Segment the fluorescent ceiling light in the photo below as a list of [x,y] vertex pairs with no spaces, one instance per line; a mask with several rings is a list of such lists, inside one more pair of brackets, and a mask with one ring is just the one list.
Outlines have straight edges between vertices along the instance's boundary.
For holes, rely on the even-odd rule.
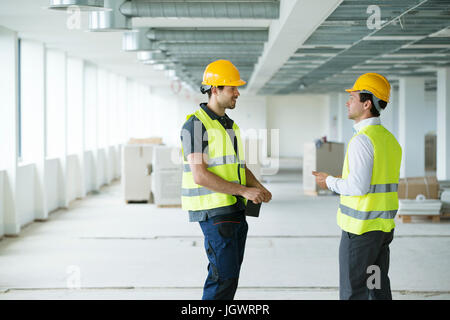
[[[352,66],[352,69],[371,69],[371,70],[375,67],[371,66],[357,65],[356,66]],[[379,69],[389,69],[393,67],[389,65],[388,65],[377,65],[376,68]]]
[[323,26],[353,26],[358,24],[358,21],[352,20],[349,20],[345,21],[325,21],[320,25]]
[[367,36],[363,38],[363,40],[370,41],[392,41],[411,40],[420,40],[426,37],[423,36]]
[[405,45],[400,48],[409,49],[437,49],[444,48],[442,49],[449,48],[450,48],[450,45],[446,44],[414,44],[410,45]]
[[325,49],[346,49],[350,47],[351,47],[351,45],[335,44],[317,44],[315,45],[303,45],[299,47],[299,49],[303,48],[310,49],[314,48]]
[[50,0],[50,4],[47,9],[63,11],[63,10],[74,9],[78,9],[81,11],[98,11],[103,10],[108,11],[112,9],[108,8],[104,8],[104,0]]
[[386,54],[382,55],[382,57],[391,58],[416,58],[435,57],[447,57],[447,55],[446,54],[438,53],[420,54],[414,54],[410,53],[412,54]]
[[373,60],[371,61],[367,61],[364,63],[369,64],[386,64],[390,63],[395,64],[404,63],[415,64],[419,64],[423,63],[423,61],[415,60]]
[[446,27],[448,28],[445,28],[435,33],[429,35],[429,37],[450,37],[450,27]]

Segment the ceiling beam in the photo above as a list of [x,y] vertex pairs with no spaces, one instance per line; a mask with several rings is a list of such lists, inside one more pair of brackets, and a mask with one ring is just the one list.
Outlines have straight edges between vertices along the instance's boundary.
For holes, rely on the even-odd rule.
[[255,71],[250,79],[247,91],[256,94],[273,76],[309,37],[337,7],[343,0],[285,0],[280,2],[280,18],[272,22],[269,32],[269,40],[266,44],[265,49],[258,63],[255,67]]

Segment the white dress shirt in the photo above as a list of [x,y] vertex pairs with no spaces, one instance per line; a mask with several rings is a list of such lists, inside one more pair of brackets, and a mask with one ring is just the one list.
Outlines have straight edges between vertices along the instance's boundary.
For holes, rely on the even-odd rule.
[[[369,138],[366,135],[362,134],[353,138],[348,146],[348,162],[349,174],[347,179],[342,179],[331,176],[326,177],[326,182],[328,189],[345,196],[359,196],[369,193],[373,166],[374,156],[374,150],[373,145]],[[364,127],[368,125],[380,125],[381,123],[379,117],[372,117],[363,120],[353,126],[355,134],[359,132]]]

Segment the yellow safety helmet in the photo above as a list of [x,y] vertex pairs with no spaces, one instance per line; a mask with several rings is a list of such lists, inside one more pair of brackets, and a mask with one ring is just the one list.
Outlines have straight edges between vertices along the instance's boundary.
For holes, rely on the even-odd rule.
[[387,102],[389,102],[390,92],[391,87],[387,79],[383,76],[379,74],[375,73],[367,73],[360,76],[356,81],[351,89],[344,90],[348,92],[359,91],[364,93],[370,93],[380,100]]
[[215,86],[241,86],[247,83],[240,78],[240,75],[238,70],[230,61],[226,60],[218,60],[209,64],[206,68],[204,72],[203,78],[202,85]]

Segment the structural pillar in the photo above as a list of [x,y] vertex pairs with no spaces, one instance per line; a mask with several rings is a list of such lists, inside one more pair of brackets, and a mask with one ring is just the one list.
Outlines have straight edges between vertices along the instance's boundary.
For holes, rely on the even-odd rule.
[[425,104],[425,82],[424,78],[414,77],[407,77],[399,79],[399,142],[402,148],[402,161],[400,175],[401,178],[410,177],[420,177],[425,175],[425,154],[424,147],[425,131],[422,124],[422,120],[425,116],[426,111]]
[[333,93],[328,95],[328,109],[327,126],[327,130],[326,134],[328,142],[329,141],[338,141],[338,117],[339,109],[338,107],[339,103],[338,98],[338,93]]
[[437,165],[437,176],[438,180],[450,180],[450,68],[446,68],[438,69],[437,74]]
[[48,213],[46,187],[45,179],[46,175],[46,161],[45,157],[46,143],[46,100],[46,73],[46,57],[44,44],[32,41],[21,41],[22,55],[25,58],[26,52],[33,53],[33,59],[24,59],[23,58],[22,65],[23,70],[33,70],[32,75],[22,79],[22,88],[36,88],[33,93],[22,91],[22,104],[25,108],[25,102],[28,106],[32,105],[32,108],[21,109],[32,116],[34,131],[35,133],[32,138],[32,143],[27,144],[28,151],[25,160],[35,163],[35,179],[34,183],[35,199],[35,220],[46,220],[48,217]]
[[346,106],[347,101],[349,96],[347,93],[343,92],[338,94],[338,141],[344,143],[346,149],[349,142],[353,135],[353,120],[348,119],[348,110]]
[[388,130],[398,139],[398,91],[393,88],[391,90],[390,100],[387,106],[381,113],[380,117],[382,125]]
[[20,231],[20,224],[16,202],[17,187],[16,182],[17,179],[18,131],[18,40],[17,33],[0,26],[0,68],[1,72],[0,81],[0,153],[0,170],[5,170],[4,179],[3,201],[0,204],[0,235],[18,235]]

